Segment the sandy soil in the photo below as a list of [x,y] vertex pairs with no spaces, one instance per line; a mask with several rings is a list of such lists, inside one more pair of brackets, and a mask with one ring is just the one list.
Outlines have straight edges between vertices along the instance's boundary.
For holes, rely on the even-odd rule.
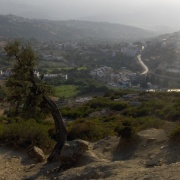
[[33,159],[29,158],[26,153],[11,149],[11,148],[0,147],[0,179],[14,180],[27,179],[54,179],[71,180],[108,179],[112,180],[118,179],[125,180],[130,179],[135,180],[160,180],[158,179],[167,180],[178,180],[180,176],[180,145],[169,142],[167,135],[164,130],[151,129],[140,132],[132,141],[126,142],[117,137],[109,137],[94,143],[91,143],[88,151],[80,158],[75,166],[65,171],[57,172],[57,169],[60,163],[49,164],[45,163],[38,163]]

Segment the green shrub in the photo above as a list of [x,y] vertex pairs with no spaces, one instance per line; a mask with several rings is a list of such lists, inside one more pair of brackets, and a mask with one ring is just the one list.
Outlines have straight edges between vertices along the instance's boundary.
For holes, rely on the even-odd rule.
[[144,106],[145,107],[141,106],[137,106],[139,107],[130,107],[126,109],[122,112],[124,114],[122,115],[133,117],[141,117],[150,115],[150,109]]
[[27,120],[29,121],[14,122],[4,125],[0,138],[3,143],[7,145],[15,146],[19,147],[26,148],[30,146],[34,146],[35,145],[45,150],[50,150],[52,147],[54,143],[52,139],[48,136],[48,132],[49,126],[37,123],[36,122],[32,120]]
[[73,140],[78,138],[86,140],[91,141],[99,140],[105,138],[105,137],[110,135],[114,135],[114,131],[113,130],[114,126],[113,126],[108,123],[108,124],[100,122],[100,120],[98,119],[92,119],[86,120],[80,119],[82,120],[77,120],[70,123],[69,123],[67,128],[68,130],[68,140]]
[[110,100],[105,98],[97,98],[95,99],[94,99],[88,102],[87,105],[94,109],[97,109],[95,110],[105,108],[109,106],[109,104]]
[[63,117],[65,117],[73,119],[85,117],[89,115],[90,113],[94,112],[94,109],[90,108],[89,106],[83,105],[82,106],[75,108],[71,108],[67,107],[61,108],[61,112]]
[[99,126],[92,122],[87,122],[85,123],[80,123],[74,124],[74,126],[69,129],[68,132],[68,140],[72,140],[78,138],[86,140],[98,140],[96,139],[101,138],[101,133],[99,129],[97,127]]
[[137,132],[147,129],[152,128],[156,128],[156,129],[160,128],[164,125],[164,121],[158,118],[150,117],[151,116],[147,116],[145,117],[137,118],[133,120],[132,124],[134,128],[135,131]]
[[133,136],[134,132],[132,125],[132,122],[128,120],[125,121],[121,123],[123,124],[121,126],[117,126],[115,129],[115,131],[117,134],[119,136],[125,139],[129,139]]
[[177,127],[173,129],[170,135],[170,138],[175,141],[180,143],[180,125],[177,126]]
[[124,102],[111,102],[109,105],[111,110],[120,111],[121,111],[126,108],[128,107],[128,103]]
[[180,108],[178,109],[173,109],[168,113],[167,118],[168,120],[173,121],[178,121],[180,118]]

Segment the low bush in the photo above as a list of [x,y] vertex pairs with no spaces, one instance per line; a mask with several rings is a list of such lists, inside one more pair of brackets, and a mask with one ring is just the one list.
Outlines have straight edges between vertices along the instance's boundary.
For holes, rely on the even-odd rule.
[[14,122],[7,124],[3,125],[3,128],[0,128],[1,129],[0,138],[1,142],[5,144],[22,148],[27,148],[35,145],[41,148],[46,151],[48,151],[53,147],[54,143],[54,141],[49,137],[48,133],[49,127],[50,129],[49,125],[48,125],[37,123],[33,120],[30,120],[24,121],[23,120],[18,122]]
[[77,138],[83,139],[86,140],[96,140],[102,138],[102,133],[97,124],[92,122],[80,123],[76,122],[76,124],[75,124],[69,128],[68,133],[68,140],[73,140]]
[[93,109],[88,106],[84,106],[86,105],[74,108],[71,108],[67,107],[61,108],[61,113],[63,117],[65,117],[73,119],[85,117],[89,115],[90,113],[94,112],[94,109]]
[[115,135],[114,132],[114,123],[109,122],[105,123],[106,122],[101,122],[101,119],[81,119],[79,120],[74,121],[70,123],[69,123],[67,127],[68,131],[68,140],[73,140],[78,138],[90,141],[94,141],[99,140],[111,135]]
[[149,116],[145,116],[147,117],[142,117],[134,119],[132,123],[133,126],[135,131],[137,132],[150,128],[157,128],[155,129],[161,128],[164,124],[165,122],[162,120],[158,118],[154,118]]
[[92,108],[96,110],[101,110],[99,109],[105,108],[109,106],[110,100],[105,98],[97,98],[95,99],[94,99],[88,102],[87,105],[88,107],[89,105],[91,109]]
[[109,105],[111,110],[120,111],[121,111],[126,108],[128,107],[128,103],[126,102],[111,102]]
[[132,122],[130,120],[127,120],[123,121],[121,125],[116,127],[115,129],[115,133],[116,132],[118,136],[122,137],[124,139],[128,139],[132,138],[132,137],[134,133],[133,126],[132,127]]
[[172,140],[177,142],[180,143],[180,125],[177,126],[177,127],[173,129],[170,135],[170,137]]

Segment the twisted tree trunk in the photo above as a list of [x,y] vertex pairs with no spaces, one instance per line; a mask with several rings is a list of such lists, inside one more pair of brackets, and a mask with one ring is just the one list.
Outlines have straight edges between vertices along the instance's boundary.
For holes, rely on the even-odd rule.
[[55,102],[50,99],[46,97],[44,97],[45,102],[49,105],[51,112],[52,115],[54,120],[56,133],[56,140],[57,142],[51,154],[48,158],[48,162],[51,162],[59,160],[61,150],[64,145],[66,141],[67,133],[65,125],[61,114]]
[[[16,113],[18,113],[19,108],[21,105],[26,106],[32,106],[32,107],[37,105],[36,103],[34,104],[33,98],[39,97],[43,97],[43,103],[48,104],[49,106],[54,120],[56,132],[56,139],[57,143],[48,159],[49,162],[53,161],[59,158],[60,153],[63,146],[66,140],[67,133],[66,130],[62,117],[58,108],[56,104],[50,99],[45,95],[47,90],[41,80],[35,76],[34,70],[37,58],[36,54],[35,53],[31,48],[30,46],[21,46],[19,42],[18,41],[14,41],[14,42],[7,45],[4,49],[8,56],[13,57],[15,61],[12,71],[12,73],[9,78],[9,83],[10,90],[12,90],[20,86],[22,91],[21,95],[17,94],[17,98],[15,95],[15,98],[11,95],[8,96],[11,98],[11,103],[17,102],[16,109]],[[18,101],[21,97],[22,102]],[[10,79],[14,80],[11,83]]]
[[[66,128],[61,114],[56,103],[49,98],[45,96],[43,96],[44,102],[48,104],[50,108],[50,110],[54,120],[56,135],[56,142],[57,142],[53,150],[48,158],[48,162],[58,161],[59,159],[62,148],[66,142],[67,134]],[[42,92],[37,85],[34,79],[34,74],[35,73],[31,72],[31,78],[30,80],[34,86],[37,93],[38,94],[42,94]]]

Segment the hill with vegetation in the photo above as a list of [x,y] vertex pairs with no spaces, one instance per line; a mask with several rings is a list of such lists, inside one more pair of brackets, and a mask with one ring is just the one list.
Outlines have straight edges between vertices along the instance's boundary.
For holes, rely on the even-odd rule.
[[22,17],[11,15],[3,16],[5,15],[0,15],[0,36],[11,38],[33,38],[42,41],[58,41],[56,40],[63,41],[92,41],[90,40],[97,41],[120,41],[135,40],[152,37],[154,34],[151,32],[142,29],[124,25],[116,24],[101,22],[102,23],[97,22],[75,21],[77,20],[59,21],[44,20],[30,19],[26,19]]
[[[39,77],[35,76],[34,70],[38,58],[30,46],[20,46],[20,42],[16,41],[5,47],[6,54],[12,57],[14,64],[10,75],[5,82],[1,80],[0,95],[0,145],[0,157],[1,161],[0,166],[2,179],[134,179],[178,179],[180,155],[179,157],[180,143],[180,96],[179,92],[143,92],[135,90],[110,90],[94,81],[90,80],[85,69],[71,68],[71,74],[72,78],[67,82],[53,80],[43,81],[43,76]],[[68,88],[73,91],[88,93],[97,92],[107,92],[103,95],[99,96],[94,96],[68,100],[64,97],[55,103],[55,96],[61,96],[63,92]],[[56,86],[57,83],[64,86],[62,89],[56,87],[56,93],[49,84]],[[50,152],[57,155],[50,161],[47,157]],[[6,147],[8,146],[23,150],[24,152],[12,150]],[[80,76],[86,76],[87,81],[81,81]],[[33,154],[35,149],[40,151]],[[73,82],[74,88],[69,85]]]
[[145,47],[143,52],[142,53],[142,59],[149,69],[148,75],[146,79],[148,83],[149,82],[157,86],[157,87],[166,88],[179,88],[180,76],[180,32],[177,32],[169,34],[164,34],[160,36],[153,38],[145,43]]
[[[68,139],[66,147],[66,155],[71,156],[74,146],[72,146],[73,140],[80,138],[87,141],[82,141],[87,144],[88,148],[84,153],[76,158],[77,161],[72,164],[70,168],[62,169],[58,169],[61,162],[49,163],[45,162],[37,163],[36,159],[28,157],[27,153],[27,149],[35,145],[42,148],[47,154],[54,144],[54,138],[53,123],[49,118],[41,120],[25,119],[12,117],[6,114],[2,115],[0,119],[0,140],[1,144],[17,147],[23,149],[23,151],[11,149],[6,147],[0,147],[0,160],[1,158],[0,168],[5,170],[0,172],[1,177],[15,179],[95,179],[134,179],[132,178],[142,179],[146,178],[151,179],[169,179],[169,177],[177,180],[180,167],[180,159],[179,154],[180,146],[179,141],[180,137],[179,114],[179,93],[141,93],[120,91],[112,94],[107,94],[103,97],[95,97],[88,102],[80,104],[76,104],[71,103],[60,108],[67,124],[68,134]],[[67,162],[71,162],[71,157]]]

